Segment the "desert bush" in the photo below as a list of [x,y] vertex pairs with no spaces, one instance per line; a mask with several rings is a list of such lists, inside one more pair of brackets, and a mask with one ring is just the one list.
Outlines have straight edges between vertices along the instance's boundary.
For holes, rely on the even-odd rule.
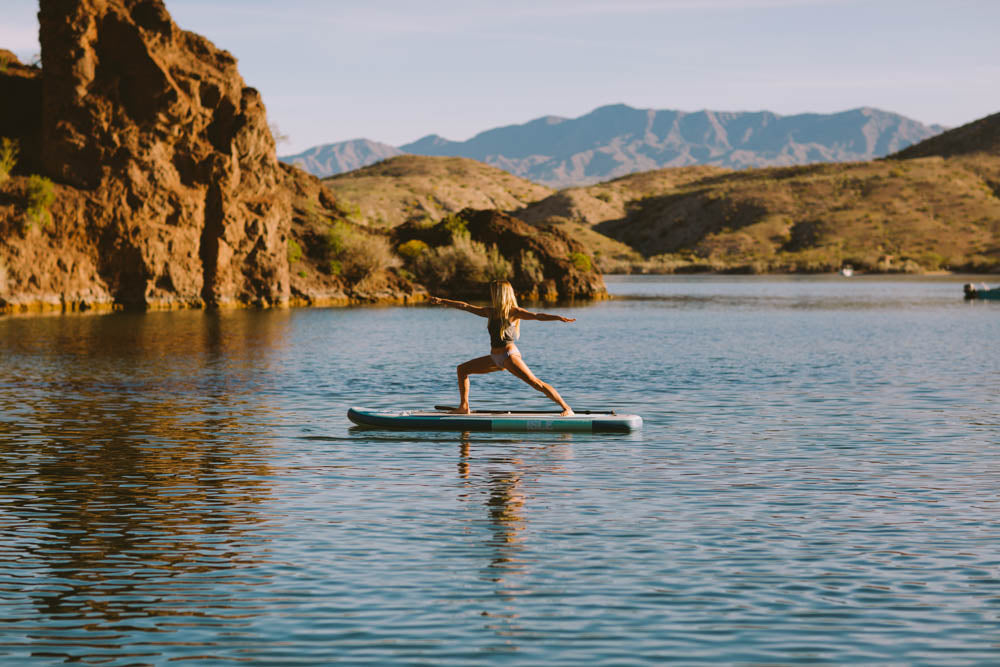
[[447,217],[443,220],[445,228],[451,233],[453,240],[457,237],[465,235],[467,238],[469,234],[466,221],[459,216],[454,214]]
[[437,224],[436,219],[425,213],[421,215],[412,217],[406,221],[413,223],[416,228],[421,229],[426,229],[432,227]]
[[438,247],[420,255],[414,263],[414,271],[421,282],[431,285],[441,285],[455,281],[470,284],[486,282],[489,269],[489,262],[486,249],[482,244],[471,240],[468,234],[460,234],[454,237],[450,245]]
[[36,224],[46,227],[52,222],[51,214],[48,209],[55,200],[55,194],[53,182],[49,179],[38,175],[33,175],[28,179],[27,190],[27,218],[32,225]]
[[918,259],[919,264],[926,268],[927,270],[936,271],[949,264],[949,261],[943,256],[936,252],[928,250],[922,253]]
[[486,267],[485,274],[487,279],[491,281],[498,280],[507,280],[513,276],[513,268],[511,263],[505,258],[502,255],[497,247],[493,244],[486,252]]
[[344,199],[337,199],[336,204],[337,208],[341,215],[347,219],[358,224],[363,223],[363,217],[360,205],[357,204]]
[[625,257],[615,256],[613,257],[603,258],[599,266],[599,271],[603,274],[621,274],[640,273],[643,271],[637,270],[633,270],[633,260]]
[[341,260],[342,274],[350,280],[360,281],[377,272],[400,264],[399,260],[392,251],[389,241],[385,237],[356,233],[348,237]]
[[15,165],[19,151],[18,141],[4,136],[0,142],[0,185],[9,179],[9,175]]
[[414,239],[401,244],[397,248],[397,252],[403,257],[408,260],[413,260],[428,250],[429,246],[424,242],[418,239]]
[[685,269],[691,265],[692,261],[690,257],[686,258],[672,253],[665,253],[651,257],[642,263],[646,268],[642,273],[671,274]]
[[544,282],[544,270],[540,261],[534,253],[530,250],[522,249],[519,256],[518,267],[518,271],[520,279],[525,282],[534,285]]
[[574,252],[570,254],[570,261],[573,263],[574,267],[581,271],[588,272],[592,270],[592,263],[590,257],[583,253],[579,252]]
[[326,268],[331,275],[340,275],[342,268],[342,263],[341,258],[345,251],[348,238],[352,232],[351,228],[343,222],[335,221],[329,226],[323,239],[322,254],[326,262]]
[[598,199],[607,203],[611,203],[612,198],[609,192],[602,191],[595,194],[594,196]]
[[300,245],[293,239],[289,238],[287,242],[287,253],[289,264],[293,264],[298,262],[302,259],[303,251]]
[[360,281],[378,271],[398,265],[399,261],[392,251],[390,243],[384,237],[371,235],[354,229],[342,221],[335,221],[328,229],[324,239],[323,258],[326,263],[325,268],[330,275],[341,276],[352,281]]

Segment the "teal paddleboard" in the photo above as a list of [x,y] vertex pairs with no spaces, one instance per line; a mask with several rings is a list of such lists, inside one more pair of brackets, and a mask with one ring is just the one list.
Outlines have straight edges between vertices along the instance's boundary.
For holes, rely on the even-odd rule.
[[639,415],[621,414],[614,411],[582,411],[570,416],[562,416],[557,412],[527,411],[474,411],[468,415],[452,414],[443,406],[438,406],[435,410],[390,411],[351,407],[348,412],[348,418],[356,424],[367,427],[409,430],[470,431],[545,432],[631,432],[642,427],[642,419]]

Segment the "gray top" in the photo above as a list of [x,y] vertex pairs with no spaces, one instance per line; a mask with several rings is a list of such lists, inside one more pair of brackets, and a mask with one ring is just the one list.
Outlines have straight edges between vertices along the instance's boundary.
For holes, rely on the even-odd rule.
[[491,313],[488,319],[487,328],[490,336],[491,344],[491,348],[497,348],[504,347],[518,339],[519,333],[515,322],[509,323],[507,327],[501,330],[502,321],[491,312]]

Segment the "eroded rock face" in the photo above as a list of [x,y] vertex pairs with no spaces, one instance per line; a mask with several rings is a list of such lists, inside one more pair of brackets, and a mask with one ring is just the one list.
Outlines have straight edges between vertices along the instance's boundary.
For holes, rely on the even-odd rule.
[[[40,109],[23,116],[41,118],[38,129],[0,127],[0,135],[22,137],[22,160],[57,182],[57,206],[63,207],[53,226],[25,234],[14,233],[19,225],[7,221],[0,256],[7,270],[7,301],[51,300],[56,293],[64,303],[99,297],[125,306],[168,307],[181,305],[282,304],[289,300],[289,281],[286,245],[291,213],[290,196],[278,163],[260,95],[241,80],[234,57],[200,36],[177,28],[160,0],[41,0],[39,13],[42,54]],[[34,271],[23,258],[55,252],[68,245],[74,247],[83,271],[96,274],[75,287],[57,272]]]
[[[41,68],[19,64],[10,52],[0,52],[0,136],[17,139],[22,151],[11,178],[0,185],[0,312],[42,309],[67,310],[120,307],[165,308],[197,306],[309,304],[316,305],[377,302],[408,303],[424,299],[427,293],[393,253],[384,230],[365,228],[344,211],[321,182],[295,168],[279,166],[260,95],[241,80],[234,57],[199,36],[177,28],[160,0],[40,0]],[[470,213],[468,225],[473,236],[513,257],[518,292],[542,298],[591,298],[605,294],[600,275],[573,264],[584,248],[557,233],[544,233],[499,213]],[[55,180],[50,223],[32,220],[27,212],[33,174]],[[343,232],[353,238],[351,265],[365,270],[340,273],[340,259],[331,258],[331,235]],[[519,259],[530,249],[531,270]]]

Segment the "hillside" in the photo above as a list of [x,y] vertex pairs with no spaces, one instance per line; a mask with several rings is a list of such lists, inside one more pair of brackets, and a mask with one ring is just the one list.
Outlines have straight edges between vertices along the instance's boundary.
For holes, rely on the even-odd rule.
[[[505,210],[542,230],[556,230],[579,241],[601,269],[608,272],[665,271],[815,272],[836,270],[849,263],[859,270],[923,272],[945,270],[1000,271],[1000,158],[974,151],[969,155],[945,158],[939,156],[735,171],[709,165],[644,171],[594,185],[552,191],[469,159],[402,156],[323,182],[360,223],[374,227],[395,226],[407,219],[432,223],[467,206]],[[989,146],[990,133],[979,120],[969,125],[981,136],[978,145]],[[971,130],[964,126],[941,136],[967,137]],[[913,150],[929,151],[928,146],[941,145],[941,138],[933,138]],[[954,152],[949,143],[941,149]]]
[[[637,109],[620,104],[601,107],[578,118],[542,117],[526,123],[490,129],[464,141],[451,141],[435,134],[397,148],[405,153],[432,156],[457,156],[478,160],[532,181],[554,187],[590,184],[642,171],[702,164],[736,169],[813,163],[868,160],[893,153],[944,130],[939,126],[928,126],[896,114],[866,107],[832,114],[802,114],[783,116],[770,112],[738,112]],[[360,167],[357,157],[376,144],[385,152],[391,147],[362,139],[315,148],[280,160],[290,163],[298,161],[304,168],[321,177],[332,174],[331,169]]]
[[[550,220],[542,214],[568,200],[575,203],[570,219],[628,245],[648,259],[640,269],[666,272],[701,270],[756,272],[807,272],[836,270],[845,263],[862,270],[923,272],[940,270],[999,271],[1000,259],[1000,159],[982,155],[946,159],[941,157],[749,170],[707,176],[631,197],[631,179],[646,180],[648,175],[638,175],[610,183],[559,193],[516,214],[537,224]],[[628,270],[629,258],[620,254],[618,269]],[[604,270],[617,268],[606,258]]]
[[894,159],[906,159],[933,156],[947,157],[979,153],[987,153],[1000,156],[1000,113],[996,113],[933,137],[889,156]]
[[436,220],[467,208],[507,211],[518,209],[552,194],[552,190],[512,175],[502,170],[464,158],[430,157],[406,155],[397,157],[348,173],[324,179],[323,183],[340,202],[342,208],[353,213],[355,218],[375,228],[394,227],[410,219]]

